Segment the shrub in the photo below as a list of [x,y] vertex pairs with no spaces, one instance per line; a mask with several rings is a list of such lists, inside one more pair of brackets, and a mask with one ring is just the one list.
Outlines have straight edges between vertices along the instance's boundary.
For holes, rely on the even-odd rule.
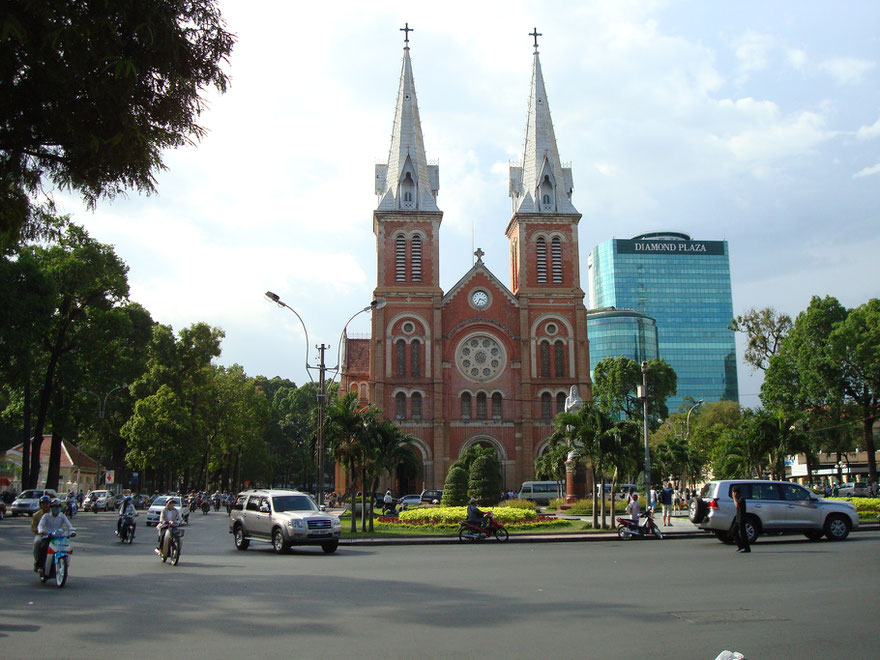
[[832,497],[826,499],[835,500],[849,501],[855,506],[858,513],[861,514],[872,514],[877,515],[880,511],[880,498],[854,497]]
[[571,503],[570,507],[566,512],[573,515],[591,515],[593,510],[593,502],[589,499],[580,499]]
[[475,459],[471,465],[468,484],[468,496],[477,499],[482,505],[493,505],[498,502],[501,488],[500,466],[498,460],[493,456],[484,455]]
[[[456,524],[467,518],[467,507],[450,507],[440,506],[429,509],[410,510],[404,511],[399,514],[400,523],[413,523],[423,520],[422,524]],[[494,516],[505,524],[534,521],[538,519],[538,514],[532,510],[499,506],[492,509]]]
[[441,504],[445,506],[462,506],[467,504],[468,498],[468,473],[464,468],[458,465],[453,465],[448,474],[444,484]]
[[533,501],[522,499],[508,499],[503,502],[503,506],[511,508],[525,509],[536,510],[538,505]]

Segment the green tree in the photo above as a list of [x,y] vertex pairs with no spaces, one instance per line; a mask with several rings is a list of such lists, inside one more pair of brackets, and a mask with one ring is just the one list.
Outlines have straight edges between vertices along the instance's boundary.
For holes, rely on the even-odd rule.
[[7,0],[0,10],[3,53],[0,65],[0,169],[0,252],[17,242],[21,234],[33,236],[51,227],[50,203],[36,207],[33,200],[45,195],[44,182],[79,191],[91,206],[102,196],[112,196],[129,188],[153,193],[156,173],[163,168],[162,150],[191,144],[205,133],[196,122],[205,105],[204,90],[211,87],[224,92],[229,79],[222,69],[235,40],[227,30],[215,0],[54,0],[50,2]]
[[[643,382],[640,363],[623,356],[612,358],[605,358],[595,365],[593,381],[593,399],[607,413],[618,418],[642,419],[643,407],[636,390]],[[665,418],[669,415],[665,400],[676,393],[677,387],[677,378],[673,369],[663,360],[658,358],[648,361],[648,418]]]
[[[573,460],[582,461],[590,468],[593,485],[596,485],[602,458],[601,435],[613,426],[611,418],[595,400],[584,402],[582,406],[575,411],[558,413],[554,419],[554,431],[550,442],[563,442],[572,448]],[[598,507],[594,505],[592,513],[592,528],[598,528]]]
[[772,308],[766,308],[759,310],[751,308],[743,315],[738,316],[729,324],[732,331],[745,333],[747,340],[747,345],[744,355],[744,359],[752,368],[766,371],[769,367],[770,358],[777,354],[781,343],[792,327],[791,317],[783,313],[778,313]]
[[[358,473],[365,460],[367,439],[367,426],[370,416],[374,414],[370,408],[362,409],[356,392],[348,392],[341,397],[335,396],[330,399],[325,412],[325,437],[336,460],[344,466],[348,475],[349,487],[349,500],[352,504],[351,509],[351,532],[355,533],[357,529],[354,504],[355,498],[355,485]],[[362,492],[365,498],[366,487],[362,486]],[[362,502],[362,514],[366,507]]]
[[445,480],[441,502],[442,506],[465,506],[468,502],[468,471],[459,465],[453,465],[450,469]]
[[[369,454],[367,458],[367,471],[371,479],[371,493],[375,494],[379,485],[380,478],[385,474],[392,476],[400,464],[406,465],[409,470],[419,470],[419,463],[411,449],[413,436],[403,431],[393,420],[381,419],[378,416],[370,419],[367,430],[370,437],[369,446]],[[373,506],[376,498],[370,497],[369,529],[371,533],[374,529]]]
[[502,485],[499,462],[493,451],[493,455],[482,455],[475,459],[470,467],[468,482],[468,497],[477,499],[483,505],[494,505],[498,502]]

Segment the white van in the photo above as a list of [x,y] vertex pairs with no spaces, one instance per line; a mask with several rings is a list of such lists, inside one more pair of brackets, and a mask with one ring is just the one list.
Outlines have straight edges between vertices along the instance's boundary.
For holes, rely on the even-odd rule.
[[[630,484],[624,483],[617,485],[614,495],[616,501],[623,501],[627,494],[637,492],[638,488],[637,484]],[[611,484],[607,482],[604,486],[600,485],[596,485],[597,495],[601,497],[602,493],[611,493]]]
[[551,499],[559,498],[564,496],[564,487],[558,481],[524,481],[518,493],[520,499],[530,500],[542,505],[548,505]]

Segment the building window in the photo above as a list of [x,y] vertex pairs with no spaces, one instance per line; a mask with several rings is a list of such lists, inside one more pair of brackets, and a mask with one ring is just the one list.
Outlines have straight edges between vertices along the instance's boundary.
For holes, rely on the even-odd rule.
[[399,377],[405,377],[406,373],[406,341],[400,338],[396,343],[396,375]]
[[562,269],[562,254],[561,241],[559,237],[553,237],[551,244],[551,260],[553,284],[563,284]]
[[360,392],[359,397],[361,401],[366,401],[368,398],[368,391],[367,384],[361,384],[360,387]]
[[471,394],[467,392],[461,393],[461,419],[471,419]]
[[422,278],[422,252],[421,237],[417,235],[414,235],[411,241],[411,260],[412,282],[421,282]]
[[556,394],[556,412],[557,414],[565,411],[566,394],[562,392]]
[[395,395],[395,414],[397,419],[404,419],[406,416],[406,397],[404,393],[400,392]]
[[550,203],[550,197],[548,194],[544,194],[543,197],[543,202],[545,205],[549,205]]
[[421,350],[421,343],[417,340],[413,340],[411,344],[411,373],[412,377],[421,377]]
[[552,420],[552,401],[550,393],[545,392],[541,396],[541,420]]
[[537,280],[538,284],[547,284],[547,266],[546,243],[545,239],[543,237],[539,237],[536,242],[536,252]]
[[565,356],[564,345],[561,340],[557,340],[554,344],[555,360],[555,377],[564,377],[565,373],[564,369],[565,365]]
[[540,360],[540,376],[545,378],[550,376],[550,349],[549,342],[542,342],[539,344]]
[[501,419],[503,410],[502,409],[502,396],[500,392],[495,392],[492,396],[492,419]]
[[476,419],[487,419],[487,397],[485,393],[481,392],[477,394],[476,401]]
[[422,398],[421,394],[417,392],[411,396],[411,415],[412,419],[421,419],[422,415]]
[[399,235],[396,239],[395,247],[396,265],[396,282],[402,282],[406,281],[406,240],[403,235]]

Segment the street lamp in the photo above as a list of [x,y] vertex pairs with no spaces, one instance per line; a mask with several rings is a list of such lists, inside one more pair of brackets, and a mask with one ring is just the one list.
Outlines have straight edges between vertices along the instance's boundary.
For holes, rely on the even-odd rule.
[[643,424],[644,446],[644,478],[646,499],[649,495],[651,485],[650,470],[649,439],[648,418],[648,388],[647,384],[648,364],[647,360],[641,363],[642,380],[641,391],[639,394],[642,399],[643,405]]
[[330,384],[338,376],[341,366],[341,349],[347,328],[351,321],[360,314],[368,311],[382,309],[387,303],[386,298],[378,298],[374,300],[367,306],[359,310],[348,319],[343,327],[339,340],[336,366],[328,368],[325,364],[324,359],[325,351],[329,346],[322,343],[316,346],[319,353],[319,361],[316,366],[309,362],[308,352],[309,340],[306,326],[301,316],[275,293],[268,291],[264,295],[269,301],[287,309],[293,313],[301,323],[306,338],[305,349],[305,365],[306,371],[312,383],[316,383],[310,372],[317,371],[319,376],[317,400],[318,405],[317,446],[317,465],[318,477],[317,492],[318,506],[323,505],[324,497],[324,417],[327,398],[325,377],[327,372],[331,373]]
[[688,411],[686,418],[686,430],[684,438],[685,442],[687,442],[689,435],[689,422],[690,416],[694,409],[703,404],[704,400],[701,399],[694,404]]

